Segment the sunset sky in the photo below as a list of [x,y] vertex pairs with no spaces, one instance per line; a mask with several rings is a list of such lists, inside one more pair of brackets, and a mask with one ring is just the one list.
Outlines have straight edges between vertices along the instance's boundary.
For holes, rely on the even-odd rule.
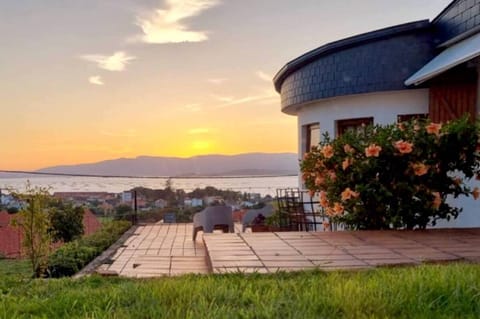
[[312,0],[194,0],[1,0],[0,5],[0,104],[0,118],[2,126],[0,141],[0,169],[28,170],[61,164],[72,164],[143,155],[184,157],[203,154],[236,154],[248,152],[297,152],[296,118],[281,113],[278,94],[273,89],[272,78],[285,63],[307,51],[334,40],[384,27],[420,19],[433,19],[451,0],[355,0],[334,1]]

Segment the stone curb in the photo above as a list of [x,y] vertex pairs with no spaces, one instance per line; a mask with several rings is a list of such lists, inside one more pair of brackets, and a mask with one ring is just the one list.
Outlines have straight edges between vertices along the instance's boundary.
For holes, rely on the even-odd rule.
[[[139,226],[135,225],[130,228],[113,244],[88,264],[76,274],[72,278],[80,278],[91,274],[95,272],[99,266],[108,262],[111,258],[116,252],[123,244],[129,238],[134,234],[138,227]],[[112,275],[119,275],[117,274],[109,274]]]

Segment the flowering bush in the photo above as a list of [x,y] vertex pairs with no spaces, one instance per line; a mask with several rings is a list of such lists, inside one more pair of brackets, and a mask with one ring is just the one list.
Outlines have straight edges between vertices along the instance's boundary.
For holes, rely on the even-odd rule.
[[332,219],[343,223],[353,229],[424,228],[429,224],[435,225],[437,220],[456,218],[462,209],[446,204],[446,196],[472,195],[476,200],[480,195],[480,190],[476,187],[472,190],[465,182],[474,177],[479,180],[480,167],[479,128],[467,119],[463,118],[443,125],[423,120],[419,120],[384,126],[368,126],[356,131],[350,130],[333,141],[326,133],[322,142],[306,154],[301,164],[302,175],[305,185],[312,194],[318,193],[321,206]]

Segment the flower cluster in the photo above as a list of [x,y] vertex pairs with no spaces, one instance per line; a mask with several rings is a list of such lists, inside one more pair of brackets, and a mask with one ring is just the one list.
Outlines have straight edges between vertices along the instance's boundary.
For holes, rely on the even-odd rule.
[[446,203],[446,197],[450,195],[456,197],[463,195],[471,196],[475,199],[480,198],[480,190],[477,186],[472,189],[466,181],[472,178],[479,179],[480,169],[479,126],[464,118],[443,125],[428,121],[418,120],[385,126],[370,126],[360,130],[352,130],[333,140],[326,134],[321,144],[305,155],[301,165],[302,175],[305,185],[312,194],[318,193],[320,204],[328,215],[355,229],[412,228],[423,228],[439,219],[456,218],[461,210]]

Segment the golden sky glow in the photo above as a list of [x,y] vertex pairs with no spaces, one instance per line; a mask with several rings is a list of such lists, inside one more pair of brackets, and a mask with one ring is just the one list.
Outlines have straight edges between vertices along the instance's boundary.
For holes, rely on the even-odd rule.
[[401,2],[377,0],[330,2],[314,0],[293,1],[289,0],[157,0],[131,1],[66,0],[53,2],[35,1],[0,1],[0,12],[2,47],[0,51],[0,116],[2,127],[0,142],[0,170],[32,170],[48,166],[92,162],[122,157],[151,156],[173,156],[186,157],[204,154],[236,154],[250,152],[297,152],[297,118],[280,113],[280,97],[273,89],[272,78],[279,69],[290,60],[325,43],[363,32],[418,19],[433,18],[450,1],[446,0],[406,0]]

